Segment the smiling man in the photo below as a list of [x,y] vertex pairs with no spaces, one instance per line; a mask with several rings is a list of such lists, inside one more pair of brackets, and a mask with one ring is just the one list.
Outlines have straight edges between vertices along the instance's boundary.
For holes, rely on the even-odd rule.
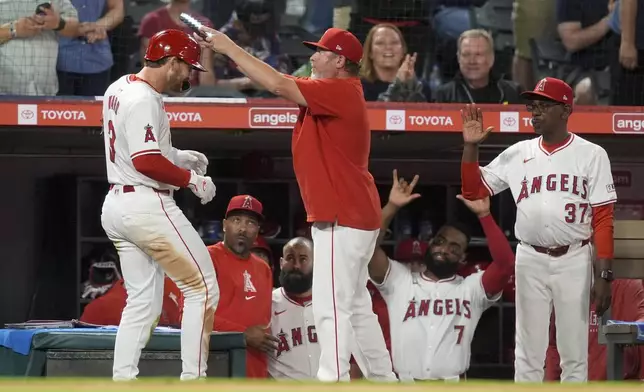
[[516,104],[521,103],[520,88],[517,83],[494,76],[492,72],[495,60],[493,38],[486,30],[474,29],[462,33],[457,42],[457,56],[459,67],[459,71],[452,81],[445,83],[436,90],[434,96],[434,101],[440,103],[503,103]]
[[271,316],[272,288],[272,271],[266,262],[251,252],[263,218],[263,205],[251,195],[237,195],[230,200],[223,223],[224,235],[223,241],[208,247],[216,271],[220,289],[220,301],[215,313],[214,326],[213,330],[223,332],[244,332],[247,347],[246,372],[248,378],[266,378],[268,374],[266,353],[274,353],[279,341],[268,333]]
[[[475,330],[482,313],[498,300],[513,271],[514,255],[509,243],[491,215],[489,197],[474,202],[458,197],[478,217],[487,239],[490,253],[494,261],[487,269],[470,275],[466,279],[457,275],[458,269],[463,265],[470,239],[469,229],[461,223],[444,224],[430,242],[423,259],[427,269],[421,272],[413,272],[398,261],[390,259],[381,248],[377,247],[369,264],[369,275],[387,303],[391,329],[391,345],[394,368],[402,381],[423,380],[457,381],[464,377],[470,365],[471,345]],[[382,211],[381,232],[385,232],[398,211],[421,195],[412,193],[418,180],[418,175],[409,183],[399,178],[394,170],[394,179],[388,202]],[[382,243],[383,235],[378,240]]]
[[[485,167],[478,167],[478,147],[493,128],[483,129],[482,110],[469,105],[462,111],[464,147],[461,170],[463,195],[470,200],[497,194],[509,188],[517,206],[515,236],[520,241],[516,253],[516,319],[515,382],[539,382],[543,381],[551,308],[556,309],[557,348],[561,357],[562,369],[561,381],[584,382],[588,380],[588,346],[589,302],[592,292],[598,317],[602,315],[611,303],[611,293],[613,246],[613,205],[617,199],[608,156],[604,148],[567,131],[568,120],[573,111],[573,92],[570,86],[561,80],[548,77],[541,80],[532,92],[524,93],[535,131],[540,137],[521,141],[509,147]],[[597,249],[597,258],[593,252],[593,244]]]

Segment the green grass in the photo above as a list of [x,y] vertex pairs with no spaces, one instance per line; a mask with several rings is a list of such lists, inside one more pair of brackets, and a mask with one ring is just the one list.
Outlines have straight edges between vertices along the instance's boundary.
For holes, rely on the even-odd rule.
[[367,382],[356,382],[336,384],[235,380],[212,380],[192,382],[181,382],[176,379],[143,379],[129,383],[117,383],[104,379],[69,379],[47,378],[13,379],[0,379],[0,391],[14,392],[72,392],[77,391],[88,392],[169,391],[176,392],[193,391],[230,392],[313,392],[332,391],[371,392],[404,391],[417,392],[466,391],[471,392],[532,391],[547,391],[551,392],[576,390],[617,391],[644,391],[644,385],[640,383],[623,382],[607,383],[569,384],[550,383],[546,384],[515,384],[511,382],[493,381],[472,381],[457,383],[448,383],[440,382],[408,384],[375,384]]

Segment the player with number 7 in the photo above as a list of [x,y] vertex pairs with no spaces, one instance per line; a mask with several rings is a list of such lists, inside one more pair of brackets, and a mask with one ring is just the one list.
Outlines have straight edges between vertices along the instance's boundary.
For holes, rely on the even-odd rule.
[[523,93],[535,133],[541,136],[512,144],[486,166],[479,168],[478,157],[479,146],[492,129],[484,129],[481,109],[469,104],[462,111],[464,147],[461,170],[463,195],[470,200],[495,195],[509,188],[517,206],[515,236],[520,241],[516,251],[516,319],[515,382],[541,382],[543,378],[551,308],[556,310],[557,347],[561,357],[562,369],[561,380],[565,382],[583,382],[588,380],[588,331],[589,299],[594,300],[597,314],[601,316],[610,307],[613,251],[613,205],[617,199],[608,156],[604,148],[567,131],[568,121],[573,112],[573,93],[571,87],[561,80],[548,77],[541,80],[533,91]]
[[[483,312],[499,299],[514,270],[514,255],[508,241],[490,213],[490,197],[473,201],[465,200],[461,195],[457,196],[478,218],[487,238],[493,262],[486,270],[472,274],[465,278],[457,275],[457,271],[465,262],[470,236],[468,227],[459,223],[449,223],[442,226],[430,242],[424,258],[426,269],[423,273],[413,272],[397,261],[388,258],[378,246],[369,264],[369,275],[387,303],[391,333],[391,346],[394,369],[402,381],[425,380],[457,381],[463,378],[469,367],[471,351],[470,347],[477,324]],[[394,170],[392,187],[387,205],[383,209],[379,245],[397,211],[421,196],[413,192],[418,180],[417,175],[410,182],[398,177]],[[356,362],[360,365],[360,357],[356,355]]]

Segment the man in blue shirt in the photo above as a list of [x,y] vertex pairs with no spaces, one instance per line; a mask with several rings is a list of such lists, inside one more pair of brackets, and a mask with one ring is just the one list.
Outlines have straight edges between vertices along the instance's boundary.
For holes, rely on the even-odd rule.
[[80,23],[78,37],[74,38],[60,37],[59,42],[57,69],[59,84],[58,95],[67,96],[102,96],[110,82],[110,70],[113,64],[112,52],[107,33],[116,27],[124,20],[124,7],[123,0],[72,0],[72,4],[77,9]]

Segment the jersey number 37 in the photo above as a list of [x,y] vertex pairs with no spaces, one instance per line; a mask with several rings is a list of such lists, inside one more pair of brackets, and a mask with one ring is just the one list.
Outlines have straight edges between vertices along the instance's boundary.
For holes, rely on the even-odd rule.
[[586,223],[586,219],[589,207],[589,203],[567,203],[564,208],[566,212],[565,223],[577,223],[582,224]]

